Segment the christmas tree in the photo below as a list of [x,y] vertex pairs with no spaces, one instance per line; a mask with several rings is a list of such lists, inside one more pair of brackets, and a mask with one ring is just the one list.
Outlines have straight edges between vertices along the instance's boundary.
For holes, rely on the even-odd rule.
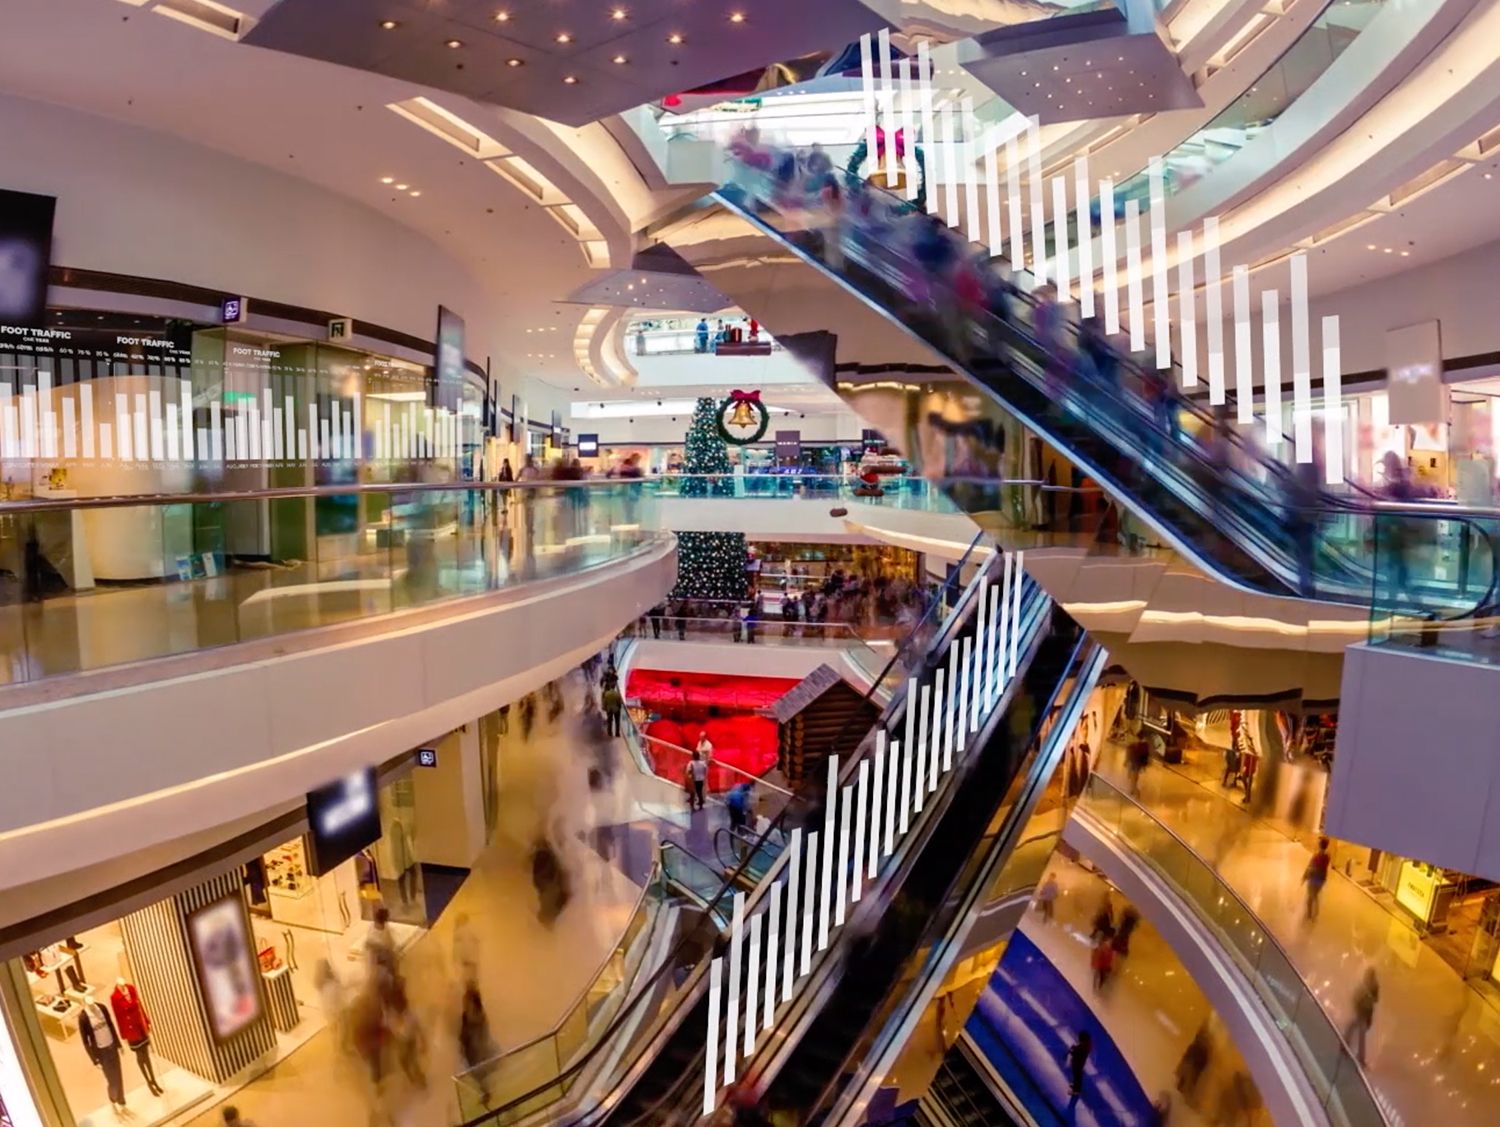
[[[742,599],[747,591],[745,566],[748,554],[746,539],[742,533],[678,532],[678,578],[674,593],[676,597],[711,599]],[[704,477],[686,477],[681,486],[682,496],[733,496],[732,470],[725,441],[719,432],[717,422],[720,406],[714,398],[705,397],[698,399],[685,441],[683,469],[687,475],[723,475],[715,481]]]

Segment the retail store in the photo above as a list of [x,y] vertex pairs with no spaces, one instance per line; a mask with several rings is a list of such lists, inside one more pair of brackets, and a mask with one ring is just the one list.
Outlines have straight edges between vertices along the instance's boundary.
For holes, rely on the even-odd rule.
[[386,943],[402,950],[427,929],[430,911],[417,849],[417,814],[411,755],[402,764],[360,771],[308,794],[305,816],[284,837],[157,900],[106,921],[49,939],[6,962],[3,1008],[16,1043],[0,1046],[26,1060],[44,1124],[157,1123],[218,1102],[324,1029],[326,999],[358,989],[365,979],[371,950]]

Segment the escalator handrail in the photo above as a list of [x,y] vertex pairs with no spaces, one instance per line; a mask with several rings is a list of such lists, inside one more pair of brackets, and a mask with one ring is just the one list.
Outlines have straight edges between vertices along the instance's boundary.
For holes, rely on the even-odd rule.
[[[624,1005],[590,1047],[556,1077],[503,1104],[467,1121],[460,1127],[484,1127],[554,1091],[590,1066],[613,1038],[634,1015],[636,1010],[679,965],[677,960],[701,924],[724,911],[723,905],[740,890],[740,883],[752,857],[766,844],[772,834],[785,834],[786,817],[798,803],[793,798],[756,840],[756,845],[726,877],[717,895],[703,909],[696,924],[674,945],[669,955]],[[640,1055],[648,1059],[651,1046],[667,1037],[692,1009],[706,983],[708,960],[703,958],[694,967],[680,1000],[653,1036],[648,1039],[648,1050]],[[934,640],[934,645],[951,639],[951,627],[963,617],[966,600],[961,595],[943,631]],[[784,864],[788,853],[784,849],[761,876],[761,885],[774,878],[778,865]],[[875,685],[888,673],[905,649],[899,646]],[[942,604],[936,598],[912,636]],[[966,551],[964,561],[974,552],[985,536],[979,533]],[[857,755],[844,765],[846,771],[857,770]],[[1000,556],[997,550],[985,564]],[[981,567],[970,586],[976,586]],[[961,568],[955,568],[954,577],[961,575]]]

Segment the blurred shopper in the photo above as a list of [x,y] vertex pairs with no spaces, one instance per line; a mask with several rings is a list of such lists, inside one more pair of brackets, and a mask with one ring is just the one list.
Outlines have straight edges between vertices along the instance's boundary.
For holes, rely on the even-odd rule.
[[675,606],[674,615],[674,623],[678,640],[685,640],[687,620],[687,599],[680,599]]
[[1151,757],[1149,741],[1143,731],[1138,731],[1136,737],[1128,746],[1126,752],[1128,783],[1129,794],[1133,797],[1139,798],[1141,793],[1141,778],[1144,771],[1149,765]]
[[1140,913],[1132,906],[1127,904],[1122,911],[1119,923],[1111,942],[1114,951],[1117,956],[1122,958],[1129,955],[1129,947],[1131,938],[1140,921]]
[[746,830],[750,824],[752,813],[752,793],[753,787],[750,782],[742,782],[730,788],[725,797],[725,805],[728,812],[730,829],[734,831]]
[[685,769],[685,783],[689,801],[689,810],[703,810],[705,806],[707,773],[708,765],[700,752],[695,750]]
[[1307,864],[1302,879],[1306,887],[1305,918],[1310,921],[1316,919],[1322,892],[1327,882],[1331,863],[1329,848],[1330,842],[1328,837],[1319,837],[1318,848]]
[[387,1009],[387,1020],[397,1064],[408,1081],[417,1088],[425,1089],[427,1085],[425,1067],[426,1045],[425,1035],[412,1008],[404,985],[399,985],[391,992]]
[[543,925],[550,928],[556,921],[571,898],[571,884],[567,872],[549,838],[544,835],[533,846],[531,857],[532,879],[539,900],[538,919]]
[[1362,1066],[1366,1064],[1367,1041],[1380,995],[1380,988],[1374,965],[1367,967],[1355,994],[1353,1002],[1353,1014],[1343,1033],[1345,1042],[1354,1050],[1357,1060]]
[[498,474],[497,481],[504,483],[510,483],[516,480],[515,475],[508,458],[502,460],[502,464]]
[[1089,1030],[1081,1030],[1074,1044],[1069,1048],[1066,1059],[1070,1077],[1070,1103],[1076,1103],[1082,1096],[1086,1065],[1092,1049],[1092,1038]]
[[523,465],[516,477],[516,481],[527,482],[539,480],[542,476],[541,470],[537,465],[534,456],[527,454],[524,459]]
[[667,610],[665,602],[654,605],[648,612],[648,618],[650,622],[653,639],[659,640],[661,636],[662,623],[666,616]]
[[461,981],[476,980],[478,973],[479,940],[468,913],[460,912],[456,917],[452,943],[452,959],[457,978]]
[[1055,873],[1049,873],[1037,893],[1037,904],[1039,915],[1048,923],[1052,923],[1054,919],[1055,905],[1059,892],[1059,886]]
[[1224,768],[1221,780],[1221,787],[1232,787],[1238,779],[1240,764],[1240,753],[1232,737],[1231,742],[1224,750]]
[[1116,955],[1112,936],[1101,935],[1094,945],[1090,957],[1090,964],[1093,974],[1093,982],[1096,992],[1104,990],[1112,975],[1115,967]]
[[1090,938],[1091,942],[1100,938],[1112,938],[1115,930],[1114,919],[1114,907],[1110,891],[1106,889],[1102,900],[1092,920]]
[[491,1032],[489,1022],[477,984],[471,979],[465,986],[461,1002],[457,1037],[461,1057],[484,1095],[485,1102],[490,1101],[488,1074],[479,1070],[481,1066],[495,1057],[498,1050]]
[[373,964],[385,974],[396,974],[396,950],[395,939],[390,927],[390,912],[383,904],[375,909],[372,925],[364,942]]
[[1207,1021],[1198,1029],[1184,1051],[1176,1067],[1175,1074],[1176,1088],[1190,1107],[1195,1106],[1196,1094],[1203,1076],[1211,1061],[1214,1047]]
[[708,353],[710,329],[706,318],[700,318],[695,330],[695,353]]
[[601,701],[608,728],[608,735],[613,738],[622,736],[622,723],[624,700],[618,685],[617,676],[614,684],[604,689],[601,695]]
[[224,1124],[236,1127],[256,1127],[252,1121],[242,1116],[236,1107],[232,1105],[226,1105],[222,1110],[222,1120]]

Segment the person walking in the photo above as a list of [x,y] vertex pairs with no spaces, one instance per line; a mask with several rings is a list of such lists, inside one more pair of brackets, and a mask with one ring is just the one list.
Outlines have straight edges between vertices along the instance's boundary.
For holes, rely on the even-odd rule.
[[692,754],[692,760],[686,765],[685,774],[690,810],[703,810],[705,806],[705,794],[708,765],[700,752],[695,750]]
[[1190,1107],[1194,1106],[1198,1087],[1211,1059],[1213,1052],[1213,1041],[1206,1021],[1199,1028],[1185,1049],[1176,1067],[1175,1074],[1176,1088]]
[[1309,921],[1316,919],[1321,895],[1328,878],[1331,862],[1329,850],[1330,841],[1328,837],[1319,837],[1318,848],[1305,868],[1302,880],[1306,887],[1305,918]]
[[1131,936],[1140,922],[1140,914],[1133,906],[1127,905],[1122,911],[1118,926],[1111,941],[1114,952],[1119,959],[1128,955]]
[[1091,1052],[1092,1044],[1091,1033],[1087,1030],[1081,1030],[1076,1041],[1068,1050],[1066,1060],[1070,1076],[1070,1104],[1076,1104],[1082,1095],[1086,1065]]
[[725,805],[728,813],[731,832],[743,830],[749,826],[751,815],[752,783],[742,782],[730,788],[725,797]]
[[648,612],[653,640],[659,640],[662,632],[662,622],[666,618],[667,610],[665,602],[654,605]]
[[1343,1033],[1345,1042],[1354,1050],[1356,1058],[1362,1067],[1366,1064],[1367,1041],[1380,995],[1380,987],[1375,969],[1372,965],[1367,967],[1354,996],[1353,1014]]
[[687,599],[682,599],[677,602],[674,612],[674,623],[678,640],[685,640],[687,621]]
[[1131,797],[1139,798],[1141,793],[1141,779],[1143,772],[1150,763],[1150,743],[1143,733],[1138,733],[1137,737],[1128,746],[1126,756],[1127,760],[1128,790]]
[[1221,787],[1233,787],[1238,778],[1240,763],[1240,754],[1232,739],[1230,746],[1224,748],[1224,769],[1221,780]]
[[222,1109],[221,1117],[224,1124],[236,1127],[255,1127],[254,1123],[243,1116],[235,1106],[227,1105]]
[[497,1050],[490,1028],[489,1022],[477,984],[472,979],[466,983],[461,1002],[457,1038],[462,1059],[483,1093],[486,1104],[489,1100],[489,1086],[487,1074],[476,1070],[497,1056]]
[[1090,935],[1090,941],[1096,940],[1101,937],[1112,938],[1115,929],[1114,924],[1114,911],[1111,893],[1106,890],[1102,901],[1093,918]]
[[1038,911],[1043,920],[1050,924],[1054,919],[1055,903],[1059,893],[1059,886],[1055,873],[1049,873],[1037,893],[1037,901]]
[[601,697],[601,702],[607,722],[608,735],[612,738],[622,736],[623,697],[618,686],[618,678],[616,682],[603,690]]
[[1092,949],[1090,963],[1093,974],[1093,981],[1096,992],[1104,989],[1113,973],[1116,955],[1112,936],[1101,935]]

